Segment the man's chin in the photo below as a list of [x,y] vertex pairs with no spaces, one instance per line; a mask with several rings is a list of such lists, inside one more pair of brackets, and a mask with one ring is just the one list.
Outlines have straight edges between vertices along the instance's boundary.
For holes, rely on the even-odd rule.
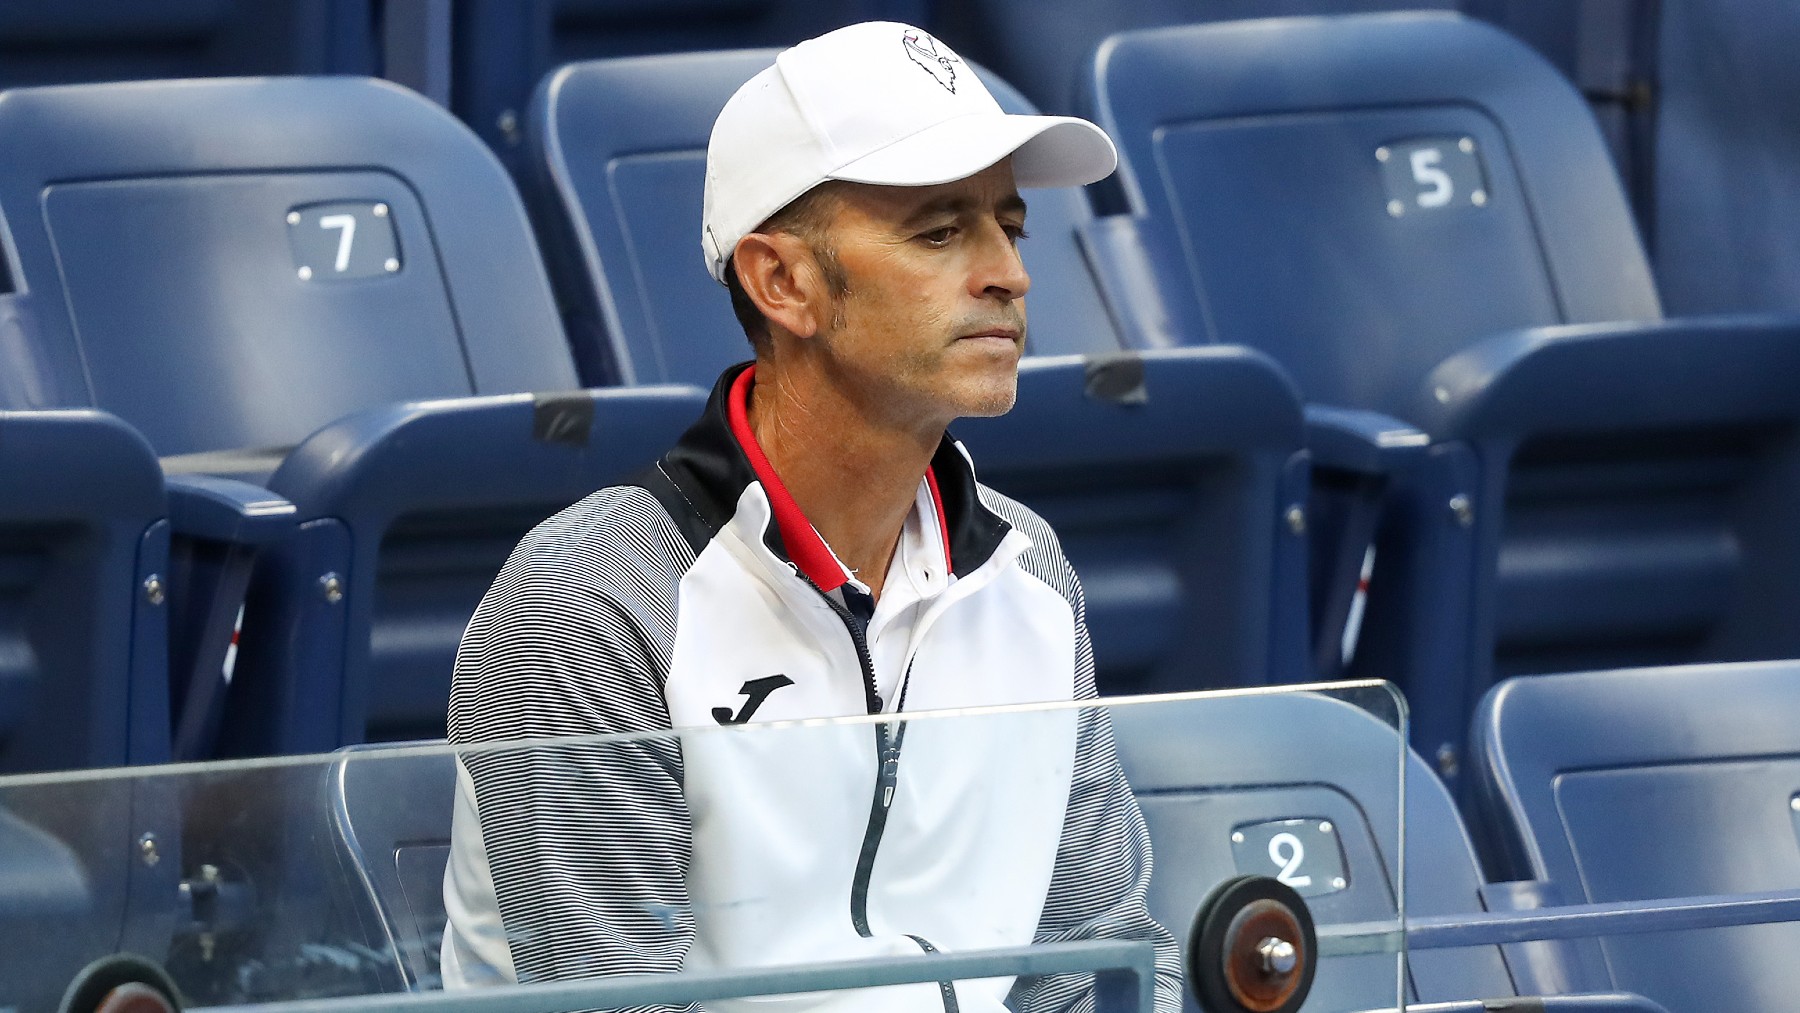
[[994,381],[964,392],[958,412],[959,417],[993,417],[1006,414],[1014,407],[1017,397],[1016,373],[1002,381]]

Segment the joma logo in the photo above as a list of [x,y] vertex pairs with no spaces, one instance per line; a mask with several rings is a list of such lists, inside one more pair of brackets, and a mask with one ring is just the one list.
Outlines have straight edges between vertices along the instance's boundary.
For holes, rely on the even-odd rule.
[[710,713],[719,725],[740,725],[747,722],[767,698],[776,690],[794,684],[793,680],[783,674],[746,681],[739,692],[747,698],[735,715],[729,707],[714,707]]

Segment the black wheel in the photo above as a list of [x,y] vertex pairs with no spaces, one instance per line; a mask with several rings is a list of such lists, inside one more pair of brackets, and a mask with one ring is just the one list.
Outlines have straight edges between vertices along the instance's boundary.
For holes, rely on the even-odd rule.
[[1297,1013],[1309,993],[1316,969],[1317,941],[1313,920],[1302,898],[1292,888],[1269,877],[1243,876],[1219,883],[1196,912],[1185,957],[1190,986],[1205,1013]]
[[134,954],[114,954],[94,961],[77,974],[66,991],[59,1008],[60,1013],[180,1013],[179,993],[166,972],[154,962]]

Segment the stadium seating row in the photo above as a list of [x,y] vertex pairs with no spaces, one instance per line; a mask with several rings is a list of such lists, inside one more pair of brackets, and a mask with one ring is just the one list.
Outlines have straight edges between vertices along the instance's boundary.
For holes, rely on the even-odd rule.
[[1506,29],[1527,42],[1576,85],[1595,113],[1653,256],[1666,305],[1679,314],[1800,309],[1790,235],[1800,196],[1794,184],[1786,41],[1800,25],[1783,0],[1586,0],[1549,4],[1531,0],[1206,0],[961,0],[952,4],[916,0],[760,0],[670,4],[631,0],[229,0],[94,0],[74,6],[55,0],[12,0],[0,14],[0,88],[86,81],[241,75],[335,74],[378,75],[407,84],[450,108],[492,145],[509,168],[522,173],[526,107],[534,84],[555,67],[577,60],[652,53],[786,45],[841,24],[881,17],[922,25],[1018,86],[1031,101],[1050,112],[1072,112],[1082,67],[1099,40],[1116,32],[1177,24],[1287,15],[1327,15],[1385,10],[1458,10]]

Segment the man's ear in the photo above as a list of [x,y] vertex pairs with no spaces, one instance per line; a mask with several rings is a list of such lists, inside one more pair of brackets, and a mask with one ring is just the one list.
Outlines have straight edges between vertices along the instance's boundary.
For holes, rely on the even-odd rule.
[[751,233],[740,240],[734,252],[734,265],[741,285],[747,295],[772,325],[802,338],[809,338],[818,332],[822,321],[829,319],[828,291],[809,245],[799,237],[783,232]]

